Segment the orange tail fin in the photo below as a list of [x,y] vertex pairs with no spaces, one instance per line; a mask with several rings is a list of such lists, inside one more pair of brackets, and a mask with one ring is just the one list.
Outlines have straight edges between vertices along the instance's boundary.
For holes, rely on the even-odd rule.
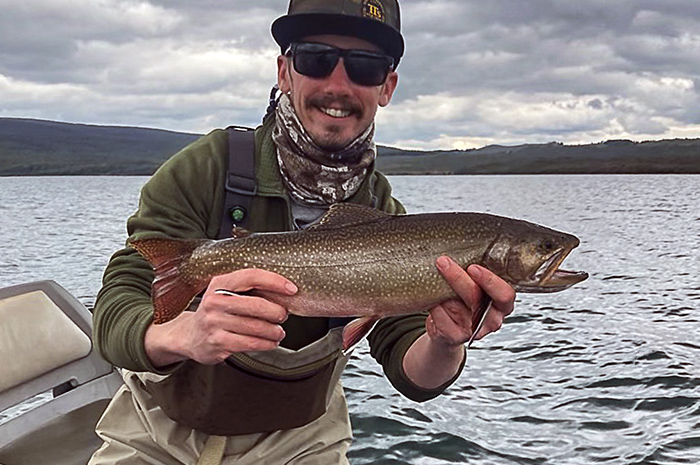
[[194,250],[199,246],[209,241],[205,239],[181,239],[151,238],[131,241],[128,245],[135,249],[148,260],[155,272],[155,278],[152,285],[152,297],[154,308],[154,324],[161,324],[174,319],[188,307],[197,294],[204,290],[208,284],[208,280],[195,281],[180,271],[181,265],[188,260]]

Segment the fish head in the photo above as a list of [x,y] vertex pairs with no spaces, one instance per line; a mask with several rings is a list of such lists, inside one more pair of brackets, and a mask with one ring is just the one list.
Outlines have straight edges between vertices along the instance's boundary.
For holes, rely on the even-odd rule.
[[581,243],[576,236],[530,223],[520,221],[511,228],[504,228],[487,249],[482,261],[486,267],[509,283],[517,292],[531,292],[542,293],[562,291],[586,279],[588,274],[582,271],[569,271],[558,268],[572,250]]

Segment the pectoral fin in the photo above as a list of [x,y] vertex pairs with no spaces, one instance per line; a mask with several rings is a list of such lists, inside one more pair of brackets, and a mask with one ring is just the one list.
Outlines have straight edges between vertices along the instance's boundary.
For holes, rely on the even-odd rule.
[[369,317],[364,317],[356,319],[346,325],[343,330],[343,354],[345,355],[355,348],[369,333],[380,318],[375,316],[371,316]]
[[478,333],[484,325],[485,321],[491,307],[492,299],[486,295],[481,301],[479,306],[474,314],[472,321],[473,332],[467,344],[467,349],[470,347]]

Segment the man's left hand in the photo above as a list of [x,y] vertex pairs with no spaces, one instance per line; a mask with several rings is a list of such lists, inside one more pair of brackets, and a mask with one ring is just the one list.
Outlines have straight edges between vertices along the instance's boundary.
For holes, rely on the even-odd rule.
[[510,285],[487,269],[476,265],[469,266],[466,271],[448,257],[443,256],[437,259],[437,267],[458,297],[442,303],[431,310],[425,324],[427,333],[420,336],[407,351],[403,360],[403,369],[408,378],[416,385],[425,389],[434,389],[454,378],[464,360],[465,354],[464,343],[471,339],[473,315],[487,296],[492,302],[484,324],[476,336],[477,340],[500,328],[505,317],[514,310],[515,292]]
[[486,296],[492,300],[491,307],[484,323],[475,339],[480,339],[490,333],[498,330],[502,325],[504,318],[513,311],[516,294],[512,287],[502,279],[487,269],[477,265],[470,265],[466,271],[446,255],[437,259],[437,266],[441,273],[458,297],[442,303],[431,310],[426,322],[426,329],[432,342],[447,348],[460,346],[470,339],[473,331],[473,316]]

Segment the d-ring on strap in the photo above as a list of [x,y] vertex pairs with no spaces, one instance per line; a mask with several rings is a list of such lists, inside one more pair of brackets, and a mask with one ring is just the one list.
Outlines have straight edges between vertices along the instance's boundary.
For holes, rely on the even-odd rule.
[[212,435],[207,438],[201,455],[197,462],[197,465],[221,465],[225,449],[227,438],[223,436]]

